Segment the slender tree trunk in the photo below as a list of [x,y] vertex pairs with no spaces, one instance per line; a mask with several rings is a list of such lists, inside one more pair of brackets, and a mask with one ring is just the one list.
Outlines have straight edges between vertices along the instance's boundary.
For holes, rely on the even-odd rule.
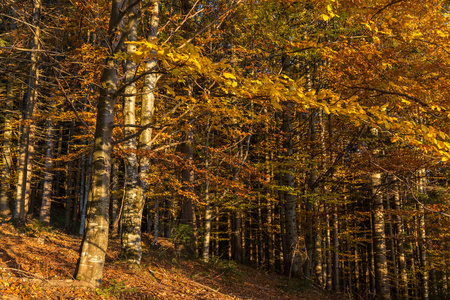
[[333,240],[333,260],[332,258],[333,264],[332,262],[333,269],[332,274],[333,290],[337,292],[341,291],[340,290],[340,284],[339,261],[339,225],[338,210],[338,206],[334,204],[334,211],[332,216]]
[[49,120],[48,126],[47,139],[46,147],[47,147],[46,153],[45,164],[45,170],[43,188],[42,202],[41,206],[40,215],[40,221],[45,224],[49,224],[50,222],[51,205],[52,187],[53,180],[52,167],[53,154],[54,142],[54,134],[55,128],[52,120]]
[[210,252],[211,229],[212,213],[209,191],[210,180],[209,177],[209,140],[211,128],[210,121],[208,119],[207,130],[205,145],[205,204],[206,202],[205,209],[205,229],[202,258],[205,262],[209,262]]
[[152,244],[153,246],[157,246],[158,245],[159,227],[159,218],[160,214],[159,205],[159,198],[156,198],[155,201],[155,207],[153,233],[153,239]]
[[[73,168],[74,161],[71,159],[67,165],[66,174],[66,195],[65,218],[65,222],[64,226],[66,230],[70,230],[72,211],[72,206],[76,209],[76,205],[72,205],[73,201],[74,203],[73,191],[74,193],[73,185],[75,181],[73,174],[74,173]],[[69,135],[68,154],[71,154],[73,150],[73,140],[74,126],[74,122],[71,122],[70,127]]]
[[[9,216],[11,212],[9,204],[9,200],[11,196],[9,193],[10,189],[10,185],[12,166],[11,144],[12,136],[12,119],[10,113],[6,113],[4,118],[3,135],[3,143],[1,179],[0,194],[0,216]],[[13,103],[12,82],[12,78],[9,76],[6,91],[6,110],[12,110]]]
[[294,192],[295,184],[294,186],[293,150],[293,144],[292,121],[290,105],[288,104],[287,110],[284,114],[283,123],[283,131],[285,135],[284,146],[286,150],[287,163],[286,172],[284,176],[284,184],[287,190],[284,194],[285,202],[285,215],[286,237],[286,248],[285,269],[287,274],[294,277],[299,277],[301,274],[301,261],[298,236],[297,222],[297,218],[296,214],[297,210],[296,197]]
[[[130,263],[139,264],[142,256],[141,241],[141,229],[143,202],[143,197],[139,197],[142,193],[138,184],[138,163],[136,153],[136,138],[132,137],[126,141],[124,147],[127,152],[125,168],[127,169],[127,176],[124,178],[125,182],[125,194],[122,213],[121,252],[120,256],[125,259]],[[123,113],[124,117],[124,125],[130,125],[132,126],[136,124],[135,112],[136,96],[137,91],[135,82],[133,81],[137,66],[132,60],[126,61],[126,69],[125,84],[127,84],[125,92]],[[129,30],[128,35],[127,54],[132,56],[136,51],[136,44],[131,43],[137,41],[137,15],[138,11],[135,6],[128,15],[128,26]],[[125,127],[124,133],[126,137],[135,133],[134,127]]]
[[[420,263],[422,278],[422,300],[429,300],[429,274],[428,267],[427,246],[427,242],[425,226],[425,211],[423,207],[419,206],[418,208],[420,212],[418,223],[419,237],[419,243]],[[426,169],[420,169],[418,173],[419,181],[418,188],[419,186],[419,192],[422,196],[426,194]]]
[[32,215],[33,211],[33,198],[34,194],[32,194],[32,190],[37,185],[32,185],[33,179],[33,167],[35,152],[35,143],[36,129],[36,125],[32,124],[30,127],[30,132],[28,140],[27,152],[28,156],[27,159],[25,183],[24,197],[23,206],[25,208],[20,211],[24,214],[19,218],[25,221],[28,215]]
[[[371,180],[373,192],[373,208],[372,212],[373,218],[373,242],[375,255],[374,259],[375,265],[375,276],[376,294],[379,299],[385,300],[390,299],[390,294],[388,278],[388,271],[386,253],[385,224],[384,215],[383,198],[381,193],[379,190],[381,186],[381,180],[382,174],[376,171],[374,171],[371,176]],[[376,136],[378,136],[378,132],[376,129],[372,129],[372,133]],[[375,157],[379,156],[379,150],[374,150]]]
[[232,228],[232,259],[233,259],[239,262],[242,262],[243,258],[243,253],[242,237],[243,235],[242,224],[241,212],[238,210],[233,213]]
[[401,297],[405,300],[408,299],[408,282],[407,267],[404,248],[404,238],[403,240],[404,233],[404,229],[402,216],[401,211],[401,202],[399,189],[398,182],[396,182],[394,188],[394,208],[396,211],[396,222],[395,222],[397,238],[397,256],[398,260],[399,282],[399,288]]
[[[149,156],[152,146],[152,128],[147,128],[140,134],[138,148],[143,154],[139,160],[139,177],[138,175],[140,189],[138,194],[135,219],[136,223],[142,221],[142,217],[145,200],[145,195],[147,188],[147,182],[149,179],[150,161]],[[158,65],[156,60],[148,60],[144,66],[144,71],[149,73],[144,76],[144,82],[142,90],[141,126],[149,125],[153,120],[155,101],[154,90],[157,84],[158,76],[156,73]],[[149,11],[151,15],[149,22],[149,33],[146,39],[150,42],[156,41],[159,22],[159,1],[155,1],[152,7]],[[141,238],[140,233],[136,237],[136,243],[141,243]],[[155,213],[157,210],[155,206]]]
[[[313,198],[316,191],[315,190],[314,186],[317,179],[317,166],[315,162],[316,157],[312,154],[310,158],[311,159],[311,163],[309,167],[310,172],[307,187],[307,193],[309,193],[306,198],[305,208],[306,210],[306,221],[305,219],[306,226],[305,230],[306,232],[305,236],[306,258],[304,265],[304,274],[307,278],[311,279],[316,268],[316,264],[315,264],[317,252],[316,253],[317,232],[318,234],[317,224],[314,224],[315,218],[315,211],[317,210],[318,204]],[[316,129],[316,110],[311,110],[310,117],[310,140],[311,146],[315,143],[317,138]]]
[[387,225],[388,227],[387,231],[389,235],[389,252],[390,270],[389,270],[391,274],[394,274],[393,279],[392,294],[394,295],[398,295],[399,286],[397,274],[398,274],[397,265],[396,263],[397,259],[396,255],[394,235],[393,216],[391,212],[391,197],[386,198],[386,209],[388,212],[388,219],[389,221]]
[[119,211],[120,207],[119,206],[119,178],[118,165],[119,163],[117,159],[113,159],[111,175],[111,203],[110,207],[111,211],[111,234],[112,236],[116,236],[118,235]]
[[88,155],[88,159],[84,158],[84,162],[83,167],[81,184],[83,185],[82,191],[80,194],[80,221],[79,234],[84,235],[86,215],[87,211],[87,204],[89,200],[89,192],[92,187],[91,182],[92,172],[91,174],[93,154],[91,148]]
[[41,32],[39,23],[40,19],[42,0],[33,0],[32,25],[32,36],[30,46],[31,51],[30,56],[30,67],[28,77],[28,83],[27,92],[24,99],[23,116],[23,123],[21,127],[21,136],[20,140],[17,179],[16,199],[15,208],[13,212],[13,219],[19,222],[25,222],[27,214],[27,209],[26,196],[30,192],[26,190],[30,188],[29,181],[27,187],[27,179],[30,179],[31,174],[28,174],[31,170],[30,150],[34,149],[33,130],[34,125],[32,123],[35,104],[37,100],[37,92],[39,77],[39,70],[38,66],[39,60],[40,38]]
[[331,220],[330,215],[327,208],[324,208],[327,210],[325,211],[326,217],[326,225],[327,223],[326,230],[326,245],[327,253],[326,258],[327,256],[326,265],[326,289],[331,291],[332,287],[332,277],[333,279],[332,272],[332,255],[331,234],[331,230],[332,224]]
[[[189,238],[185,244],[184,243],[185,251],[190,255],[195,255],[195,238],[194,234],[195,226],[195,214],[194,207],[191,196],[183,196],[181,203],[181,211],[180,224],[185,225],[189,227]],[[183,147],[183,151],[185,155],[186,162],[186,166],[183,168],[182,173],[183,189],[189,193],[187,194],[193,194],[194,177],[193,164],[193,131],[190,127],[187,134],[187,140]]]

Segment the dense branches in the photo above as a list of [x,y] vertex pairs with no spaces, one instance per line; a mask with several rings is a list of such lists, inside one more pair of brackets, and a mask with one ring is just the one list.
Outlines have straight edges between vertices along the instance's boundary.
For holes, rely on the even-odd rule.
[[155,247],[161,238],[171,238],[179,252],[208,260],[212,258],[233,259],[315,282],[323,288],[352,294],[356,299],[448,297],[449,218],[448,161],[450,157],[449,116],[449,16],[442,11],[445,3],[438,1],[239,1],[147,1],[117,0],[94,3],[90,1],[32,1],[5,1],[0,26],[0,122],[1,160],[0,213],[20,224],[40,215],[42,222],[85,233],[75,278],[100,285],[109,238],[122,237],[122,257],[129,263],[139,264],[143,254],[141,242],[142,230],[153,234]]

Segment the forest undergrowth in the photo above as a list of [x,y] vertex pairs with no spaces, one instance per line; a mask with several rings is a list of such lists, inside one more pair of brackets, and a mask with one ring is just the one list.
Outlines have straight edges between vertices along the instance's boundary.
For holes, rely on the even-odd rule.
[[170,239],[159,239],[158,247],[151,246],[152,236],[143,234],[144,248],[143,261],[139,267],[133,267],[119,260],[120,242],[112,239],[108,249],[104,277],[100,288],[93,288],[87,283],[74,280],[72,276],[75,269],[81,237],[67,234],[54,228],[43,226],[37,222],[32,222],[21,228],[15,227],[9,222],[0,219],[0,299],[177,299],[311,299],[338,299],[307,282],[283,276],[233,262],[228,260],[213,259],[207,264],[198,259],[187,258],[179,253]]

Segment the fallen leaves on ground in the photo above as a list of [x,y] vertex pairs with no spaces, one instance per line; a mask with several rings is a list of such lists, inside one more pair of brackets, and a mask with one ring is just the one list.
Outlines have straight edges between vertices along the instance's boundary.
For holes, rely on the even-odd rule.
[[113,238],[110,243],[104,270],[104,277],[101,288],[95,289],[86,283],[74,280],[72,276],[75,269],[81,237],[66,234],[59,230],[39,226],[39,224],[32,222],[24,228],[17,229],[9,223],[3,222],[0,226],[0,299],[107,299],[178,299],[215,299],[219,300],[232,299],[296,300],[303,299],[314,300],[333,299],[321,290],[310,285],[302,285],[302,281],[291,279],[275,274],[268,274],[263,270],[237,264],[231,261],[213,260],[209,263],[194,259],[187,259],[177,254],[170,240],[160,239],[158,248],[150,247],[152,236],[143,235],[144,252],[142,264],[138,267],[132,267],[118,260],[121,244]]

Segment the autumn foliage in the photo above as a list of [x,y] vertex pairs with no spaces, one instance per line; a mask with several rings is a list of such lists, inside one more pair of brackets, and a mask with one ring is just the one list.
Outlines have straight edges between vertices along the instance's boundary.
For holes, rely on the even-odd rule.
[[325,1],[267,0],[86,1],[4,1],[0,6],[0,82],[1,162],[0,211],[18,230],[35,218],[70,234],[82,235],[80,255],[70,275],[100,287],[103,277],[111,282],[106,264],[119,258],[131,265],[145,264],[151,277],[156,266],[151,257],[160,253],[149,249],[169,240],[178,253],[206,261],[235,262],[282,274],[297,281],[306,280],[319,289],[348,295],[351,299],[442,299],[448,296],[449,221],[448,164],[450,157],[449,115],[449,17],[447,0],[406,1],[330,0]]

